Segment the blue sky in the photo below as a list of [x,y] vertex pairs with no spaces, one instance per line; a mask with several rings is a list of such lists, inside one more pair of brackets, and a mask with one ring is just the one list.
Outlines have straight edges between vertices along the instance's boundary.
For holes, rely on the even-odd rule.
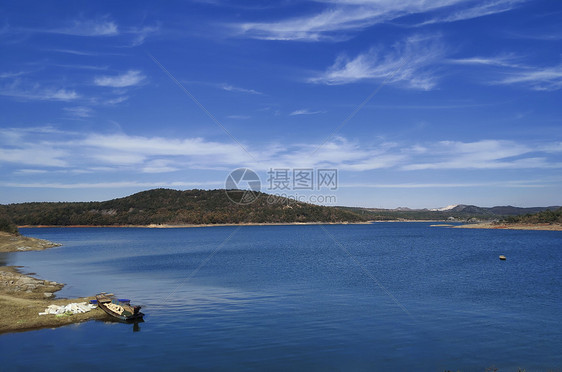
[[439,207],[452,204],[539,206],[562,204],[562,3],[557,1],[493,0],[440,0],[252,1],[201,0],[156,2],[68,2],[30,1],[3,2],[0,9],[0,202],[104,200],[155,187],[221,189],[231,169],[248,167],[259,173],[265,190],[269,169],[338,169],[338,190],[316,190],[302,195],[330,193],[338,197],[334,204],[373,207]]

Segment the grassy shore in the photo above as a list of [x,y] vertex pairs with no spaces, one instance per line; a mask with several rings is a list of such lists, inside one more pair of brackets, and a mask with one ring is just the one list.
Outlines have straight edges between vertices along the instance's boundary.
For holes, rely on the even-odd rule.
[[51,242],[45,240],[15,235],[4,232],[0,232],[0,252],[8,252],[31,251],[43,250],[45,249],[60,246],[60,244]]
[[[94,297],[89,297],[73,299],[55,299],[54,293],[63,288],[63,284],[35,278],[31,276],[20,273],[17,267],[4,266],[0,268],[0,333],[12,332],[45,328],[51,328],[96,319],[102,320],[108,317],[102,310],[97,308],[89,312],[78,314],[58,317],[54,315],[40,315],[50,304],[61,305],[78,302],[87,302]],[[0,252],[17,252],[35,250],[42,250],[61,245],[40,239],[17,236],[11,234],[0,232]]]

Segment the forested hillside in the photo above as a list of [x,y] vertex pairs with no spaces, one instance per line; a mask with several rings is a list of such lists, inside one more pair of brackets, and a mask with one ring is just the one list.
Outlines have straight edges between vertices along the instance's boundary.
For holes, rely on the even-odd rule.
[[18,234],[18,230],[17,227],[9,217],[4,206],[0,204],[0,232],[7,232],[13,234]]
[[547,210],[532,214],[528,214],[517,216],[510,216],[501,221],[507,223],[530,224],[551,223],[555,223],[562,224],[562,208],[553,211],[551,210]]
[[181,191],[166,189],[155,189],[138,193],[127,197],[101,202],[22,203],[3,206],[7,217],[18,225],[56,225],[60,226],[77,225],[93,225],[100,226],[123,225],[173,224],[274,223],[307,222],[355,222],[365,220],[361,216],[350,211],[298,202],[282,198],[272,204],[268,194],[260,194],[256,201],[247,205],[241,205],[231,201],[224,190],[193,190]]

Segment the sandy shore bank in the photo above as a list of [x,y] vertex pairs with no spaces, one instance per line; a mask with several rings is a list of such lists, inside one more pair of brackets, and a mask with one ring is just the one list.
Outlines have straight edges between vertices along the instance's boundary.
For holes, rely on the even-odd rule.
[[[71,303],[88,302],[92,297],[73,299],[55,299],[54,293],[63,288],[64,284],[58,283],[52,281],[39,279],[20,273],[17,267],[5,266],[0,266],[0,334],[4,333],[45,328],[51,328],[96,319],[107,319],[107,315],[99,308],[86,313],[62,316],[48,315],[38,315],[50,305],[65,305]],[[49,242],[44,240],[13,235],[0,232],[0,252],[17,252],[35,250],[42,250],[52,247],[60,246],[60,244]]]
[[14,235],[4,232],[0,232],[0,252],[9,252],[30,251],[43,250],[49,248],[60,246],[62,244],[55,243],[40,239]]
[[452,228],[485,229],[497,229],[520,230],[531,230],[554,231],[562,231],[562,225],[558,224],[505,224],[483,223],[479,223],[475,224],[470,224],[455,226]]

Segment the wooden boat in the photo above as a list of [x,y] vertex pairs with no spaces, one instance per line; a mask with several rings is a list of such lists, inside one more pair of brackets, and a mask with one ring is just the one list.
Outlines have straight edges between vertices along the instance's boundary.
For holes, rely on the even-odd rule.
[[115,296],[111,294],[107,294],[103,292],[95,296],[99,307],[109,315],[122,321],[130,321],[140,319],[145,315],[140,312],[141,306],[131,306],[129,300],[118,300]]
[[502,255],[500,255],[499,258],[501,260],[506,260],[506,256]]

